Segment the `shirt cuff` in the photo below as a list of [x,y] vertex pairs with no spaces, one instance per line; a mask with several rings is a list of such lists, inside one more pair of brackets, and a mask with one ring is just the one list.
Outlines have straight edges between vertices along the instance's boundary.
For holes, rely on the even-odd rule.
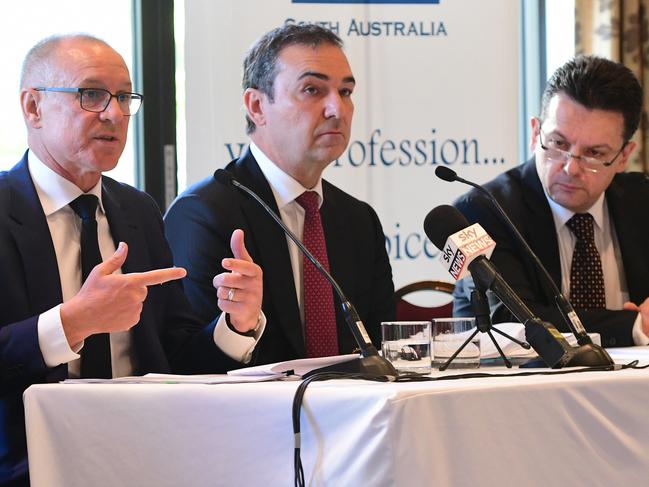
[[45,364],[51,368],[80,358],[77,352],[82,348],[83,342],[77,345],[74,351],[69,345],[63,329],[60,313],[61,304],[57,306],[43,313],[39,317],[37,327],[38,339],[39,345]]
[[253,337],[248,337],[237,333],[229,328],[226,322],[226,313],[221,313],[214,330],[214,342],[226,355],[235,360],[245,364],[249,363],[252,357],[252,353],[258,341],[264,332],[266,323],[266,319],[264,314],[260,311],[259,324]]
[[644,346],[649,345],[649,338],[642,330],[642,316],[639,312],[635,321],[632,332],[633,341],[636,346]]

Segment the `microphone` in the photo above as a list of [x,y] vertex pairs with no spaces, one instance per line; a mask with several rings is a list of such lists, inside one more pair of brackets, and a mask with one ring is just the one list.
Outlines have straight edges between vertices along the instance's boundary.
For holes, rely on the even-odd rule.
[[446,269],[456,281],[463,278],[468,272],[468,267],[474,259],[480,256],[490,257],[495,247],[495,243],[482,227],[478,224],[475,224],[460,230],[450,235],[447,240],[440,255],[439,260]]
[[[600,363],[592,364],[592,358],[583,347],[575,348],[571,347],[556,328],[552,324],[540,320],[522,301],[501,276],[495,266],[483,254],[474,257],[468,267],[478,289],[483,290],[490,289],[525,327],[527,341],[549,367],[554,368],[560,368],[565,366],[588,365],[603,365]],[[460,232],[469,227],[468,221],[457,209],[449,205],[442,205],[431,210],[425,218],[424,229],[427,236],[439,249],[445,249],[456,233]],[[441,260],[445,256],[442,252]]]
[[529,246],[526,241],[498,202],[492,194],[482,186],[459,177],[456,172],[445,166],[438,166],[434,173],[441,179],[448,182],[452,182],[457,181],[466,184],[475,188],[490,200],[501,216],[506,225],[512,232],[519,243],[534,263],[553,293],[556,304],[561,313],[580,345],[588,344],[592,344],[592,341],[588,335],[579,317],[570,303],[560,291],[547,270],[538,257]]
[[556,305],[574,335],[577,339],[577,343],[586,348],[581,352],[584,356],[588,353],[591,357],[589,360],[592,365],[613,365],[614,361],[602,347],[593,343],[575,310],[571,304],[561,292],[545,267],[530,247],[494,196],[482,186],[458,176],[456,172],[445,166],[437,166],[435,173],[439,178],[449,182],[457,181],[473,187],[489,199],[517,240],[534,263],[553,293]]
[[280,227],[283,231],[297,246],[300,250],[326,278],[340,299],[342,309],[345,319],[360,350],[361,358],[313,370],[303,377],[307,377],[317,372],[346,372],[397,377],[398,373],[391,363],[379,355],[377,349],[372,343],[361,319],[352,303],[347,299],[338,283],[284,223],[278,215],[252,190],[238,181],[227,171],[223,169],[217,169],[214,174],[214,178],[219,182],[227,186],[233,186],[255,200]]

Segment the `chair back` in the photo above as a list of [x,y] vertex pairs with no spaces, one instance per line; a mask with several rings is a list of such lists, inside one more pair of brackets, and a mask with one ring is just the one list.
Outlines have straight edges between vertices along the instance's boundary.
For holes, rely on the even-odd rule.
[[429,321],[432,319],[452,316],[453,308],[453,303],[452,299],[448,302],[443,304],[429,307],[425,306],[420,306],[407,301],[404,297],[412,293],[423,291],[440,292],[445,294],[452,295],[455,285],[451,283],[440,281],[419,281],[405,286],[395,291],[394,297],[396,306],[396,316],[398,321]]

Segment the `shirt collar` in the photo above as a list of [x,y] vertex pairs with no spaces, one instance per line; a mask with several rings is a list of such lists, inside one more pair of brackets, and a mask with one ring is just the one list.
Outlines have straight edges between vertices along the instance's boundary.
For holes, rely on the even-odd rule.
[[306,191],[315,191],[318,195],[320,207],[323,202],[322,178],[319,178],[316,184],[313,188],[306,188],[291,176],[286,173],[277,166],[274,162],[269,159],[255,143],[251,141],[250,146],[251,152],[268,182],[272,190],[280,210],[284,207],[289,204]]
[[[58,174],[46,165],[30,150],[28,153],[28,168],[46,217],[65,207],[84,192],[73,183]],[[99,208],[102,213],[104,212],[102,198],[101,177],[97,184],[86,194],[93,194],[99,198]]]

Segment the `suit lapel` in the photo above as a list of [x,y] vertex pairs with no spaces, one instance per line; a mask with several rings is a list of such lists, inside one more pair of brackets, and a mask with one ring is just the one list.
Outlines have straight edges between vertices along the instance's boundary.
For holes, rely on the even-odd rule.
[[120,195],[119,184],[111,179],[104,176],[102,180],[102,200],[113,240],[116,248],[120,241],[128,243],[128,256],[122,269],[123,273],[139,272],[150,270],[147,266],[149,258],[145,239],[135,216],[135,209],[130,207],[125,198]]
[[647,276],[649,272],[644,259],[638,259],[637,257],[646,253],[646,244],[641,234],[638,230],[642,228],[642,224],[637,223],[641,220],[633,217],[635,209],[627,198],[625,203],[624,190],[615,178],[606,192],[606,200],[609,210],[611,223],[614,227],[621,253],[629,296],[631,301],[639,304],[643,302],[646,297]]
[[[357,290],[356,276],[360,268],[358,262],[354,262],[358,242],[353,241],[350,237],[350,224],[347,220],[348,211],[341,207],[330,185],[323,180],[324,203],[321,209],[322,219],[330,268],[330,272],[341,288],[345,296],[356,306]],[[334,291],[334,298],[339,346],[341,350],[350,350],[355,349],[357,345],[347,326],[339,298]],[[369,272],[366,268],[363,272]]]
[[[349,233],[349,228],[346,221],[344,209],[340,209],[327,181],[323,181],[324,204],[321,210],[323,224],[326,241],[327,253],[330,266],[330,272],[335,278],[341,287],[344,294],[350,299],[354,292],[354,270],[358,268],[352,263],[353,247],[353,243],[349,241],[348,237]],[[338,297],[334,295],[336,303],[340,303]]]
[[[525,236],[528,243],[537,255],[550,274],[556,285],[561,288],[561,269],[556,232],[551,211],[537,173],[534,160],[531,160],[522,167],[523,198],[526,209],[520,213],[526,215],[527,222],[520,230]],[[540,279],[541,285],[546,288],[545,280]]]
[[[136,217],[138,210],[132,206],[132,200],[120,189],[120,184],[105,176],[102,179],[102,200],[113,240],[116,246],[122,241],[128,244],[128,254],[125,262],[121,269],[123,274],[135,272],[143,272],[151,270],[150,256],[147,247],[146,239]],[[130,329],[133,342],[132,352],[134,356],[134,373],[142,373],[149,370],[150,364],[142,363],[149,354],[151,346],[157,342],[155,325],[154,310],[145,304],[141,313],[139,323]]]
[[10,230],[16,242],[16,247],[22,260],[31,310],[35,313],[40,313],[62,302],[62,293],[56,255],[45,216],[29,172],[26,153],[20,163],[8,173],[12,190],[9,209],[10,221]]
[[[242,195],[241,208],[247,227],[251,229],[245,236],[247,247],[249,242],[252,256],[256,263],[262,267],[265,276],[273,276],[273,282],[266,281],[264,287],[266,296],[264,300],[269,299],[279,326],[299,357],[304,357],[306,353],[305,343],[289,253],[285,234],[260,205],[249,197]],[[235,176],[239,181],[257,193],[270,207],[279,216],[279,210],[271,189],[253,156],[248,150],[236,164],[234,168]]]

